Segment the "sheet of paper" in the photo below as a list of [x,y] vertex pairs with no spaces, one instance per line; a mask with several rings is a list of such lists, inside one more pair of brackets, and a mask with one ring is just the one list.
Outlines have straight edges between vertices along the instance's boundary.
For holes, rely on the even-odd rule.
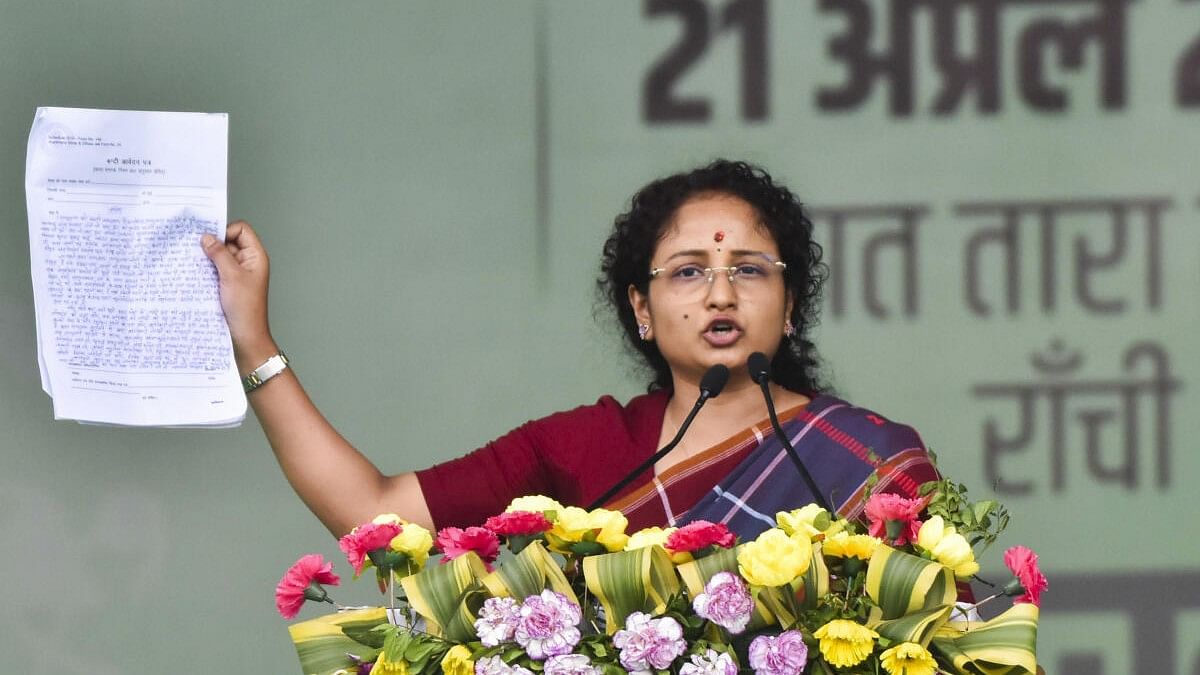
[[30,135],[26,167],[26,189],[32,272],[43,389],[52,396],[55,418],[94,423],[145,426],[226,426],[240,424],[247,408],[218,296],[216,272],[198,244],[203,232],[223,237],[226,219],[228,117],[224,114],[38,108]]

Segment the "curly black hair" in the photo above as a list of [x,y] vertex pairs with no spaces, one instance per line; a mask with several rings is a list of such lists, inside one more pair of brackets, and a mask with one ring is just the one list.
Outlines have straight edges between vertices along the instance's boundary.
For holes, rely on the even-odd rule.
[[722,193],[742,198],[754,208],[779,247],[781,258],[787,265],[783,279],[794,300],[790,319],[796,330],[794,336],[783,341],[772,362],[772,379],[788,389],[808,395],[822,391],[816,347],[808,337],[819,316],[821,287],[827,275],[820,245],[812,239],[813,224],[805,215],[798,197],[786,187],[776,183],[764,169],[744,162],[719,159],[703,167],[663,178],[648,184],[632,197],[629,210],[615,218],[613,232],[605,242],[597,288],[605,303],[615,312],[629,345],[641,355],[654,375],[648,390],[672,387],[671,369],[654,342],[640,339],[637,322],[627,294],[631,284],[645,295],[649,290],[651,257],[674,214],[688,199],[704,193]]

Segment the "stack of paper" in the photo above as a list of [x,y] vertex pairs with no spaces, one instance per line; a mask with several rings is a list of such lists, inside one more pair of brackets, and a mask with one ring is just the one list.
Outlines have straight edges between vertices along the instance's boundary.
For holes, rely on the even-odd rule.
[[25,172],[32,272],[42,387],[53,398],[54,418],[93,423],[141,426],[233,426],[241,423],[247,409],[219,300],[216,272],[198,242],[205,231],[223,239],[226,220],[228,117],[224,114],[145,112],[39,108],[30,134]]

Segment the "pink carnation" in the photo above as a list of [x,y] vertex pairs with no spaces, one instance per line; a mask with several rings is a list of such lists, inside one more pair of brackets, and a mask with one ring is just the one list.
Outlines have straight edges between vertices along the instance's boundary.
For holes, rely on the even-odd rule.
[[687,552],[694,552],[713,545],[730,548],[736,544],[736,537],[725,525],[712,523],[704,520],[698,520],[681,527],[668,536],[665,543],[665,548],[674,553]]
[[641,612],[634,612],[627,617],[624,629],[618,631],[613,637],[613,645],[620,650],[619,659],[621,664],[627,671],[634,672],[668,669],[674,660],[683,654],[687,648],[687,643],[683,636],[682,626],[674,618],[667,616],[656,618]]
[[750,665],[758,675],[798,675],[804,671],[807,661],[808,650],[799,631],[789,630],[777,636],[760,635],[751,642],[748,653]]
[[306,599],[323,601],[328,599],[321,584],[336,585],[340,583],[339,577],[332,572],[332,562],[326,562],[320,554],[309,554],[302,557],[287,570],[277,585],[275,593],[277,609],[285,619],[292,619],[297,615]]
[[541,661],[550,657],[571,653],[582,637],[578,625],[583,617],[580,607],[562,594],[546,589],[539,594],[526,597],[519,611],[520,615],[514,634],[515,639],[532,659]]
[[488,518],[484,526],[499,536],[526,536],[538,534],[551,529],[552,524],[542,512],[518,511],[512,511]]
[[552,656],[545,661],[543,675],[602,675],[602,670],[594,666],[586,655],[580,654],[567,654],[563,655]]
[[[909,499],[893,493],[876,493],[871,496],[866,505],[865,512],[870,524],[869,535],[884,540],[895,546],[902,546],[910,542],[916,541],[921,524],[917,517],[927,504],[927,498]],[[894,538],[889,536],[888,521],[894,521],[899,525]]]
[[475,662],[475,675],[533,675],[532,671],[518,665],[509,665],[505,663],[501,657],[497,656],[485,657]]
[[1040,594],[1048,588],[1048,581],[1038,566],[1038,556],[1031,550],[1023,546],[1015,546],[1008,549],[1004,555],[1004,563],[1016,577],[1024,594],[1014,598],[1014,603],[1030,603],[1040,607]]
[[400,534],[402,530],[400,524],[390,523],[379,524],[367,523],[356,528],[350,533],[342,537],[339,541],[339,546],[354,569],[356,576],[362,573],[367,555],[373,551],[386,548],[394,537]]
[[480,527],[469,527],[464,530],[456,527],[447,527],[437,532],[436,545],[443,553],[442,563],[444,564],[470,551],[474,551],[483,561],[489,572],[493,570],[491,563],[495,561],[499,553],[499,541],[495,533],[488,529]]
[[493,597],[486,600],[480,610],[474,623],[477,635],[484,646],[494,647],[504,642],[508,642],[514,639],[516,627],[520,619],[520,608],[515,599],[508,597],[501,598]]
[[731,656],[727,653],[716,651],[712,649],[707,649],[704,655],[696,654],[690,655],[690,661],[682,665],[679,671],[680,675],[738,675],[738,668]]
[[744,631],[752,615],[754,608],[754,602],[747,587],[737,575],[725,571],[716,573],[706,584],[704,592],[697,595],[693,602],[693,607],[698,615],[723,627],[735,635]]

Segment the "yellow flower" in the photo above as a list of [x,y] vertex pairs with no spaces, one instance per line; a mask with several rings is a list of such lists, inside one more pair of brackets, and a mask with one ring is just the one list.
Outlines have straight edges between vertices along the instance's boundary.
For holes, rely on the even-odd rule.
[[810,504],[799,509],[795,509],[790,512],[777,512],[776,519],[779,528],[790,536],[795,536],[799,533],[807,537],[811,540],[816,539],[830,524],[830,518],[827,510],[814,504]]
[[598,509],[589,512],[577,507],[566,507],[559,511],[552,529],[546,534],[553,550],[562,553],[570,553],[570,545],[578,542],[593,541],[602,545],[610,552],[623,550],[629,537],[624,532],[628,522],[624,515],[617,511]]
[[547,533],[547,538],[552,550],[561,553],[570,553],[570,545],[577,542],[583,541],[585,536],[590,532],[588,525],[588,515],[586,511],[574,506],[564,508],[558,511],[552,528]]
[[936,671],[937,665],[930,652],[919,644],[910,642],[904,642],[884,651],[879,658],[885,670],[891,675],[933,675]]
[[945,526],[943,518],[939,515],[935,515],[926,520],[921,526],[918,532],[917,543],[919,547],[927,551],[931,551],[947,532],[955,532],[954,528]]
[[430,531],[414,523],[403,524],[401,533],[392,539],[389,546],[391,550],[407,555],[417,569],[411,571],[415,572],[424,566],[433,545],[433,538]]
[[470,659],[471,653],[469,649],[462,645],[454,645],[446,654],[441,662],[441,670],[444,675],[474,675],[474,661]]
[[588,513],[588,518],[593,529],[599,530],[596,535],[596,541],[604,546],[610,552],[616,552],[624,549],[629,538],[625,533],[628,523],[627,519],[621,512],[598,508]]
[[677,529],[676,527],[663,528],[655,526],[642,529],[631,535],[626,545],[626,550],[632,550],[656,545],[660,546],[664,546],[668,536]]
[[519,511],[540,512],[552,511],[559,512],[563,511],[563,506],[555,500],[541,495],[533,495],[515,498],[505,510],[507,512]]
[[386,513],[376,516],[371,522],[374,524],[380,525],[387,524],[392,524],[405,525],[407,522],[398,515],[394,513]]
[[741,575],[750,584],[760,586],[780,586],[789,583],[806,572],[811,562],[812,552],[812,544],[805,538],[791,538],[782,530],[773,528],[765,531],[753,541],[743,545],[738,550],[737,558]]
[[[630,536],[623,550],[633,550],[657,545],[666,550],[665,544],[668,537],[679,528],[674,527],[662,528],[656,526],[642,529]],[[667,551],[669,557],[674,564],[683,564],[693,560],[693,556],[686,551],[675,553]]]
[[819,641],[820,652],[827,662],[836,667],[843,668],[858,664],[868,657],[874,649],[875,641],[879,636],[876,632],[852,621],[837,619],[829,622],[817,630],[813,634]]
[[868,562],[881,541],[873,536],[859,534],[853,535],[843,531],[825,539],[822,550],[825,555],[842,558],[855,558]]
[[973,549],[963,536],[957,533],[953,526],[946,526],[942,517],[935,515],[923,523],[918,533],[917,545],[929,553],[939,562],[954,571],[956,578],[967,578],[979,572],[979,566],[974,557]]
[[408,664],[402,659],[395,661],[388,660],[386,650],[380,652],[378,657],[371,671],[375,675],[409,675]]

